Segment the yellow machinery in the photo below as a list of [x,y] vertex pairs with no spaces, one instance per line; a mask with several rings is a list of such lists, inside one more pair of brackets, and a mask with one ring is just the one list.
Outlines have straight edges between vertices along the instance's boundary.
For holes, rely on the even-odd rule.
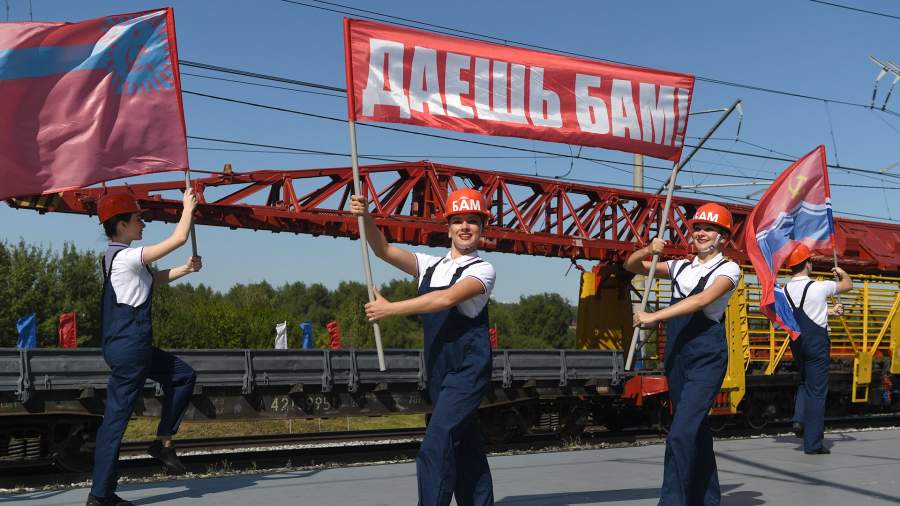
[[[900,278],[874,275],[852,275],[854,289],[839,298],[845,309],[843,317],[832,316],[829,320],[832,359],[844,359],[853,365],[852,403],[867,403],[875,363],[884,362],[883,370],[900,375]],[[751,267],[744,265],[742,276],[730,300],[726,313],[726,330],[729,343],[729,362],[721,394],[714,409],[717,414],[735,413],[745,393],[746,374],[774,375],[790,352],[787,333],[776,329],[759,310],[760,291]],[[598,269],[582,274],[576,330],[577,347],[584,349],[628,349],[631,333],[632,305],[640,302],[640,292],[620,282],[615,269]],[[660,358],[663,352],[664,326],[649,332],[641,353],[645,369],[661,370]],[[670,280],[656,280],[648,305],[650,311],[668,303],[671,294]],[[831,273],[815,273],[816,279],[829,279]]]

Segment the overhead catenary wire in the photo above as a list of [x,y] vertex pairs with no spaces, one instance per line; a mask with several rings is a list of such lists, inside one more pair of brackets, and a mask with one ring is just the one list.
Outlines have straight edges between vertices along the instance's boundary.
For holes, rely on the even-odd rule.
[[873,110],[873,115],[883,122],[888,128],[892,130],[899,135],[900,135],[900,129],[899,129],[884,118],[880,115],[879,115],[874,111]]
[[861,13],[883,17],[898,20],[900,20],[900,16],[893,15],[849,6],[825,1],[821,0],[810,0],[810,2],[834,7],[844,9]]
[[[400,155],[394,154],[388,155],[376,154],[367,155],[369,156],[382,158],[422,160],[427,159],[448,159],[452,158],[463,159],[524,159],[531,160],[532,158],[545,159],[553,159],[558,157],[550,156],[531,156],[477,155],[422,154],[416,155]],[[236,152],[270,154],[307,155],[348,156],[350,155],[346,153],[332,153],[328,152],[318,153],[313,153],[284,151],[273,149],[241,149],[195,146],[189,146],[189,149],[193,150],[227,152]]]
[[[346,93],[343,89],[323,84],[297,80],[275,76],[270,76],[253,72],[238,70],[220,66],[180,60],[181,64],[187,66],[194,66],[205,69],[253,77],[259,79],[266,79],[270,77],[275,81],[284,82],[301,86],[311,86],[320,89],[326,89],[342,93]],[[733,154],[741,156],[747,156],[761,158],[765,158],[764,156],[730,150],[717,150],[713,148],[705,146],[701,149]],[[830,164],[829,167],[850,172],[866,172],[866,170],[852,167]],[[766,150],[768,149],[749,142],[742,139],[737,139],[737,141]],[[236,100],[205,94],[193,93],[199,95],[226,100],[234,101]],[[778,161],[795,161],[775,158],[769,158]],[[647,166],[650,168],[662,168],[664,167]],[[691,147],[691,145],[685,144],[685,147]],[[777,153],[781,153],[773,150],[768,150]],[[241,101],[235,101],[241,103],[248,103]],[[401,129],[394,129],[398,131],[404,131]],[[265,106],[272,108],[275,106]],[[412,133],[418,133],[416,132],[406,131]],[[663,168],[667,171],[668,167]],[[299,92],[304,90],[295,90]],[[254,105],[249,102],[248,105]],[[615,164],[620,162],[611,162]],[[896,177],[900,178],[900,174]]]
[[184,66],[225,73],[240,75],[253,78],[280,82],[288,84],[337,92],[344,94],[347,92],[344,88],[288,78],[231,68],[179,59],[179,65]]
[[[537,149],[505,145],[497,143],[469,139],[465,139],[428,132],[423,132],[388,126],[361,122],[359,126],[414,135],[466,143],[484,146],[566,158],[571,158],[572,154],[559,153]],[[181,90],[184,94],[197,96],[239,104],[316,118],[330,121],[346,123],[346,119],[342,118],[260,103],[186,90]],[[731,150],[725,150],[704,146],[700,150],[732,154],[742,156],[793,163],[797,159],[770,156]],[[900,175],[886,174],[871,170],[828,164],[830,168],[883,176],[900,179]],[[577,156],[574,158],[595,162],[608,163],[631,166],[630,162],[626,162],[582,156]],[[645,164],[646,168],[671,170],[667,167]],[[684,144],[685,147],[695,147],[690,144]]]
[[[339,153],[276,145],[209,137],[203,136],[188,136],[188,139],[198,140],[248,146],[261,147],[284,150],[294,152],[300,152],[297,154],[316,154],[328,156],[340,156],[349,157],[350,153]],[[632,189],[630,184],[594,180],[590,179],[563,177],[556,177],[558,179],[567,181],[601,185],[626,189]],[[743,203],[734,197],[707,192],[694,189],[686,189],[687,192],[705,195],[714,196],[738,203]],[[363,155],[359,157],[392,163],[402,163],[402,160],[396,160],[379,156]],[[219,172],[191,169],[196,172],[212,174],[219,174]],[[647,176],[647,178],[653,181],[663,183],[663,179]],[[622,170],[615,167],[609,167],[618,170]]]
[[[465,142],[482,145],[562,157],[572,156],[559,153],[529,149],[479,141],[462,139],[430,133],[412,131],[380,125],[363,123],[360,125],[376,128],[461,142]],[[264,105],[233,99],[183,90],[184,93],[224,100],[232,102],[272,109],[341,122],[347,122],[345,119]],[[747,197],[738,197],[692,189],[682,190],[702,195],[712,196],[733,202],[745,204],[755,202]],[[579,157],[581,159],[623,171],[608,164],[614,164],[631,165],[629,163],[610,160],[601,160],[588,157]],[[882,220],[895,221],[888,217],[848,212],[841,212],[840,214],[851,216]],[[756,156],[764,158],[792,162],[793,160],[749,154],[745,156]],[[662,179],[648,177],[646,178],[662,183]],[[712,148],[706,148],[716,151],[729,152],[722,150],[716,150]],[[655,166],[645,165],[645,167],[658,168]]]
[[345,96],[332,93],[321,92],[317,91],[305,90],[283,86],[272,85],[247,81],[210,76],[185,72],[181,72],[180,75],[185,76],[232,83],[283,90],[316,95],[334,97],[342,100],[346,100]]
[[[186,135],[187,139],[199,140],[257,147],[284,150],[298,153],[325,156],[340,156],[349,157],[349,153],[334,152],[302,148],[290,147],[234,140],[191,135]],[[360,157],[373,160],[391,163],[403,163],[403,160],[384,157],[366,156],[360,155]]]
[[[285,150],[283,151],[266,151],[267,153],[290,154],[309,154],[327,156],[351,157],[350,153],[335,152],[316,150],[311,149],[267,144],[203,136],[187,135],[188,139],[247,146],[268,148],[274,150]],[[556,177],[559,179],[576,182],[585,182],[613,186],[617,186],[630,189],[632,187],[626,184],[591,180],[582,180],[565,177]],[[365,155],[359,154],[360,158],[364,158],[391,163],[403,163],[406,161],[388,157],[393,155]],[[218,148],[209,148],[192,146],[191,149],[221,150]],[[647,177],[658,182],[662,182],[662,179]],[[246,150],[233,150],[223,149],[223,151],[248,151]],[[516,158],[530,159],[530,156]],[[617,170],[622,170],[615,167],[610,167]],[[259,150],[255,150],[252,152],[259,152]],[[426,155],[421,158],[427,158]]]
[[[771,153],[779,154],[796,160],[800,156],[783,152],[741,139],[736,139],[737,142]],[[865,169],[854,169],[848,170],[842,166],[838,165],[829,165],[829,167],[866,178],[884,183],[887,182],[883,177],[878,177],[858,172],[858,170],[867,170]],[[743,167],[739,167],[730,163],[719,163],[719,165],[724,165],[747,170],[752,170],[758,172],[771,173],[776,176],[780,171],[775,171],[764,169],[754,169]],[[730,151],[734,154],[734,150],[723,150],[722,153]],[[884,171],[877,171],[878,175],[883,175]],[[717,140],[732,140],[728,139],[718,138]],[[710,163],[712,162],[696,161],[703,163]],[[886,121],[885,119],[879,116],[882,121]]]
[[[200,63],[183,60],[179,62],[185,66],[191,66],[221,72],[247,76],[259,79],[266,79],[293,84],[300,86],[309,86],[321,89],[325,89],[346,94],[345,90],[337,87],[321,84],[275,76],[214,65]],[[850,172],[855,172],[864,171],[864,169],[860,169],[838,165],[829,165],[829,167]],[[757,145],[739,138],[735,138],[734,141],[744,143],[765,150],[790,156],[786,154]],[[743,153],[727,150],[718,151],[722,153],[740,154],[740,156],[760,156],[751,154]],[[828,102],[838,103],[830,99],[819,98],[827,108]],[[312,93],[305,90],[298,90],[291,88],[284,89],[302,92]],[[252,85],[259,85],[256,83],[252,83],[234,80],[237,82]],[[703,149],[708,150],[713,149],[705,146]],[[648,166],[648,168],[662,168],[660,167]],[[209,76],[204,76],[194,75],[198,77],[211,77]],[[893,111],[884,111],[894,114]],[[684,171],[689,174],[692,171]],[[876,111],[870,107],[866,108]],[[886,121],[885,120],[879,116],[882,121]]]
[[[192,67],[229,74],[245,76],[263,80],[267,80],[306,87],[310,87],[345,94],[347,90],[336,86],[292,79],[274,75],[254,72],[224,66],[207,64],[185,60],[179,60],[180,66]],[[798,98],[818,101],[822,101],[844,105],[853,106],[890,114],[900,118],[900,113],[889,109],[873,108],[866,104],[850,102],[841,100],[779,90],[713,79],[709,78],[709,83],[714,81],[720,84],[750,89],[756,91],[766,92]],[[603,61],[608,61],[614,63],[620,63],[610,60],[602,60],[598,58],[593,58]],[[579,56],[578,52],[571,55]],[[695,76],[698,80],[702,79]]]
[[[450,136],[427,132],[422,132],[387,126],[360,122],[360,126],[408,134],[485,146],[564,158],[568,158],[572,155],[562,153],[558,153],[550,151],[505,145],[496,143],[471,139],[463,139]],[[349,120],[342,118],[313,113],[241,100],[185,90],[181,90],[184,94],[197,96],[256,107],[332,121],[345,123]],[[578,159],[595,162],[629,165],[630,163],[582,156]]]

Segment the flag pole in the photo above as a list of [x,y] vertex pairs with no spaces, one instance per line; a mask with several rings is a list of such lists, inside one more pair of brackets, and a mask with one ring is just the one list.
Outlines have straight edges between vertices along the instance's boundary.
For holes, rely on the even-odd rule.
[[[827,196],[831,209],[829,215],[829,224],[831,231],[832,253],[834,267],[839,268],[836,243],[836,230],[834,226],[833,211],[833,202],[831,199],[830,184],[829,179],[827,162],[823,161],[823,174]],[[842,313],[839,318],[848,335],[850,334],[844,315]],[[837,304],[843,305],[842,296],[839,292],[836,296],[837,300]],[[840,283],[840,279],[835,272],[835,279],[836,283]],[[834,303],[834,297],[832,297],[832,303]],[[825,160],[824,155],[822,160]]]
[[[838,263],[838,259],[836,247],[836,231],[833,224],[833,217],[832,220],[832,232],[831,237],[832,243],[833,263],[835,268],[839,267]],[[838,316],[846,330],[848,330],[848,334],[849,336],[849,331],[843,314],[839,315]],[[842,296],[839,292],[836,295],[837,300],[837,304],[843,305]],[[840,283],[840,279],[836,271],[834,275],[836,283]],[[830,193],[830,187],[829,189],[829,195]],[[831,300],[834,302],[834,299]]]
[[[194,217],[192,213],[190,224],[191,222],[189,234],[191,240],[192,252],[192,256],[197,256],[197,243],[195,230],[194,223]],[[191,184],[189,172],[189,168],[185,168],[185,191],[191,188]]]
[[[832,237],[833,259],[834,267],[838,269],[838,260],[836,250],[835,238],[833,233]],[[837,304],[843,305],[842,296],[839,292],[836,295],[837,300]],[[834,275],[836,283],[840,283],[840,279],[836,272]],[[846,324],[842,313],[839,318],[846,328]],[[834,300],[831,301],[834,302]]]
[[[353,177],[354,193],[358,195],[363,195],[360,179],[356,133],[356,118],[354,86],[351,52],[351,19],[344,17],[344,37],[345,63],[349,134],[351,149],[351,161]],[[369,302],[374,302],[375,298],[364,217],[360,215],[357,219],[364,271],[366,282]],[[379,322],[372,322],[378,362],[380,371],[386,370]]]
[[[369,254],[364,217],[361,215],[357,217],[362,254],[364,272],[367,286],[369,302],[373,302],[375,299]],[[349,125],[354,192],[357,195],[363,195],[360,179],[355,122],[352,118],[348,123]],[[379,322],[372,322],[380,372],[386,370]]]
[[[658,237],[662,238],[665,232],[674,192],[676,177],[681,167],[686,165],[725,120],[742,101],[737,98],[732,105],[727,109],[719,119],[709,130],[683,161],[675,162],[668,183],[666,198],[658,229]],[[655,271],[659,258],[659,254],[654,254],[652,258],[648,276],[646,280],[642,296],[640,311],[645,312],[649,298],[655,277]],[[636,349],[643,345],[640,341],[640,325],[634,329],[626,361],[625,371],[631,370]]]

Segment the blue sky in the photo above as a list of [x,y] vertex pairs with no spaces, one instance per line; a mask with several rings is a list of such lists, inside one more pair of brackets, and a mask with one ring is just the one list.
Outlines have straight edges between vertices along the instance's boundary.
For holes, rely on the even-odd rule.
[[[740,2],[535,2],[506,0],[449,3],[400,1],[350,2],[346,4],[398,16],[542,46],[710,78],[859,103],[869,104],[877,69],[868,56],[897,61],[899,20],[862,14],[802,0]],[[338,86],[344,86],[342,15],[276,0],[243,1],[173,1],[180,59]],[[709,146],[761,154],[786,153],[797,157],[824,143],[831,163],[879,171],[900,160],[900,117],[865,109],[801,99],[698,81],[691,110],[725,108],[736,98],[743,98],[744,117],[738,144],[734,140],[738,121],[728,120]],[[320,282],[333,289],[342,280],[363,280],[356,241],[198,226],[198,241],[206,269],[186,280],[224,290],[236,283]],[[188,135],[348,153],[346,125],[189,96],[184,97]],[[570,170],[569,158],[535,158],[522,153],[362,128],[359,132],[360,153],[426,158],[458,165],[552,177]],[[59,249],[67,241],[82,249],[103,250],[106,241],[93,218],[56,214],[41,215],[0,205],[0,240],[28,242]],[[565,260],[485,253],[498,272],[495,299],[512,302],[522,295],[549,291],[577,301],[578,277]],[[183,89],[336,116],[346,116],[345,99],[183,76]],[[900,179],[877,180],[832,169],[833,200],[836,213],[859,213],[898,220],[900,190],[844,188],[839,183],[900,188]],[[349,165],[348,158],[191,149],[191,167],[219,171],[225,162],[238,171],[261,169],[298,169]],[[72,21],[166,6],[155,2],[32,0],[33,20]],[[788,166],[783,162],[701,151],[688,168],[770,178]],[[576,160],[570,177],[630,186],[632,175]],[[507,145],[568,153],[567,146],[514,139],[491,139]],[[736,179],[685,173],[678,178],[681,185],[728,183]],[[890,1],[853,1],[856,7],[900,15],[900,7]],[[29,0],[9,0],[9,21],[29,20]],[[700,136],[715,120],[715,114],[691,117],[688,136]],[[404,275],[373,258],[374,278],[382,282]],[[160,240],[171,231],[171,225],[150,223],[145,233],[145,243]],[[630,162],[631,155],[586,147],[583,155]],[[744,196],[763,187],[709,188],[723,195]],[[182,262],[189,254],[188,246],[162,262],[162,266]],[[192,148],[237,148],[227,145],[190,141]],[[135,182],[176,179],[176,174],[131,179]],[[184,67],[182,73],[237,78]],[[900,111],[899,90],[887,106]],[[879,106],[891,79],[880,83]],[[647,170],[647,177],[665,178],[663,171]],[[647,164],[668,165],[662,161],[647,159]],[[900,166],[887,171],[900,175]]]

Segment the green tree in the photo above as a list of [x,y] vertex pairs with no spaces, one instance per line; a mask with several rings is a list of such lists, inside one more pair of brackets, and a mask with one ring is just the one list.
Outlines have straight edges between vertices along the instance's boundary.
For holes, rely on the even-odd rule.
[[72,244],[64,244],[63,249],[55,265],[56,273],[54,286],[51,290],[59,304],[54,312],[58,318],[59,313],[74,312],[78,315],[76,325],[79,346],[99,346],[101,330],[100,305],[103,282],[99,255],[93,252],[79,252]]
[[537,339],[548,344],[552,348],[571,348],[574,344],[574,334],[569,331],[574,314],[573,309],[561,295],[554,293],[543,293],[527,296],[522,296],[513,312],[514,318],[515,333],[519,336]]
[[67,242],[60,253],[19,241],[15,246],[0,241],[0,276],[5,282],[0,287],[0,346],[14,346],[18,336],[16,328],[17,319],[33,312],[37,314],[37,327],[38,347],[57,346],[59,313],[76,311],[77,315],[78,342],[82,345],[99,345],[99,305],[102,276],[99,266],[99,256],[89,251],[81,252]]
[[[381,321],[383,343],[386,348],[415,348],[423,346],[423,334],[421,317],[417,315],[389,318]],[[417,296],[417,284],[415,280],[409,279],[393,279],[379,291],[385,298],[391,301],[406,300]]]
[[336,316],[340,326],[342,346],[350,349],[369,348],[374,348],[374,337],[370,326],[365,316],[364,306],[368,299],[367,289],[364,284],[356,282],[341,282],[334,293],[334,300],[337,305]]
[[[154,339],[157,345],[166,348],[273,348],[276,323],[288,321],[289,346],[298,347],[300,337],[299,323],[306,320],[313,321],[315,343],[325,347],[329,339],[324,325],[335,318],[340,323],[344,348],[373,348],[372,325],[365,320],[364,305],[369,299],[365,285],[357,282],[342,282],[332,291],[320,284],[288,283],[276,288],[264,282],[236,285],[223,294],[203,285],[180,284],[155,286],[153,304]],[[5,281],[0,287],[0,346],[14,346],[17,338],[15,320],[32,312],[38,314],[38,345],[44,347],[57,345],[58,315],[63,312],[77,311],[79,346],[100,346],[100,302],[102,279],[98,253],[80,250],[67,243],[59,252],[20,241],[14,244],[0,241],[0,275]],[[523,297],[516,303],[489,302],[490,326],[498,328],[500,348],[565,348],[574,346],[574,332],[570,326],[575,310],[558,294],[545,293]],[[381,322],[383,344],[389,348],[418,348],[423,345],[421,316],[387,318]],[[381,288],[382,295],[393,302],[417,296],[417,281],[406,278],[392,280]]]

